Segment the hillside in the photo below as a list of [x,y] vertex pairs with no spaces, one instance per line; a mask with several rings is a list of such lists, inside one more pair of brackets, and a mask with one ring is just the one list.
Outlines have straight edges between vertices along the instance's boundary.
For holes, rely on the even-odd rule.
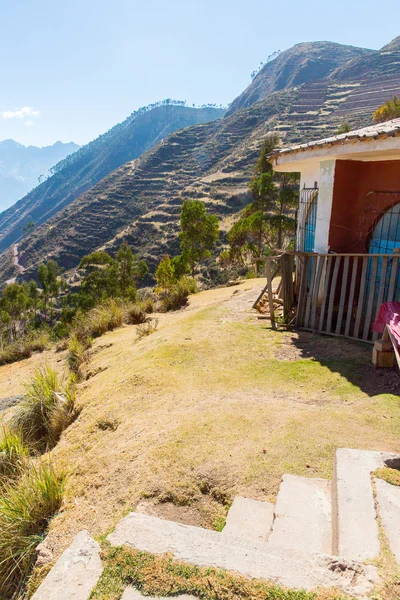
[[78,145],[72,142],[68,143],[56,142],[55,144],[45,147],[25,146],[10,139],[8,140],[0,141],[0,211],[5,210],[19,199],[26,195],[31,189],[38,185],[38,177],[44,178],[49,175],[49,169],[58,162],[79,149]]
[[[63,509],[51,523],[45,546],[56,558],[79,530],[88,529],[92,535],[99,536],[109,532],[120,518],[132,510],[213,529],[222,527],[230,501],[238,494],[261,500],[275,500],[283,472],[312,477],[330,478],[336,447],[351,447],[390,451],[399,450],[398,376],[387,371],[379,378],[370,360],[370,347],[347,340],[314,336],[307,332],[274,332],[252,314],[251,307],[265,280],[249,280],[234,288],[223,288],[202,292],[192,297],[186,310],[158,315],[159,325],[156,333],[135,342],[136,326],[125,326],[95,340],[88,369],[92,375],[77,386],[77,401],[81,409],[79,416],[63,434],[59,443],[47,456],[57,468],[68,473]],[[9,417],[13,409],[1,410],[24,391],[22,384],[30,379],[34,368],[46,362],[63,374],[67,353],[50,350],[44,354],[0,368],[0,421]]]
[[21,237],[21,227],[27,220],[33,220],[36,226],[44,222],[54,214],[66,206],[80,194],[86,191],[111,172],[125,163],[137,157],[174,131],[193,125],[214,120],[222,116],[224,110],[213,108],[190,108],[182,105],[162,104],[151,109],[147,107],[134,113],[122,123],[117,125],[105,134],[83,147],[75,154],[57,164],[53,170],[54,174],[13,206],[0,215],[0,250],[4,249]]
[[[277,130],[285,143],[299,142],[333,133],[346,119],[353,127],[369,124],[372,113],[380,104],[400,91],[400,52],[366,50],[321,42],[301,44],[281,54],[262,69],[244,95],[236,100],[222,119],[175,132],[134,161],[130,161],[114,171],[55,215],[19,244],[19,261],[30,273],[44,257],[51,256],[66,268],[75,268],[82,255],[98,247],[116,248],[123,236],[153,267],[164,252],[177,253],[177,227],[181,204],[185,198],[200,198],[222,218],[222,228],[226,227],[233,215],[248,202],[247,187],[260,146],[268,131]],[[0,257],[0,271],[3,281],[17,273],[11,262],[13,253],[9,251]],[[2,240],[3,248],[11,242],[6,235]]]

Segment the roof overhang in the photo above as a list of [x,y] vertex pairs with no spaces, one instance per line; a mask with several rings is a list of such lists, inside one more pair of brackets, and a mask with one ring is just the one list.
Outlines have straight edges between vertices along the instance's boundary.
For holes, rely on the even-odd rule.
[[352,139],[348,137],[343,140],[339,140],[335,139],[331,141],[323,140],[319,143],[310,144],[291,148],[286,151],[282,150],[273,152],[269,159],[276,171],[289,172],[297,172],[301,171],[309,165],[326,160],[382,161],[393,160],[400,160],[400,130],[390,135],[381,135],[375,138],[362,137],[362,138],[356,137]]

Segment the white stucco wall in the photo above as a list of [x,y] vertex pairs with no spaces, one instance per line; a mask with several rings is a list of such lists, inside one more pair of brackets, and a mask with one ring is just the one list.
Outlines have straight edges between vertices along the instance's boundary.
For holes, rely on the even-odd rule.
[[332,208],[334,180],[336,160],[320,161],[319,186],[319,193],[318,200],[314,252],[327,253],[329,249],[329,232]]
[[307,188],[314,188],[316,182],[318,188],[319,183],[320,173],[320,162],[316,160],[311,163],[303,166],[301,172],[300,189]]

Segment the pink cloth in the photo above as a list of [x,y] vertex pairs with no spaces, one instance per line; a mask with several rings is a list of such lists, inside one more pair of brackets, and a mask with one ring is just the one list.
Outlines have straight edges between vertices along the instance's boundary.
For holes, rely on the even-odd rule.
[[398,344],[400,344],[400,302],[388,302],[381,305],[379,309],[378,314],[375,321],[374,321],[372,329],[377,332],[383,333],[387,324],[390,329]]

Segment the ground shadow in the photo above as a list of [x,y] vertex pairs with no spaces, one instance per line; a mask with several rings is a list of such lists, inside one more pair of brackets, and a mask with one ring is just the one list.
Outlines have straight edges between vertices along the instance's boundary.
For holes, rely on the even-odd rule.
[[400,374],[396,365],[393,369],[383,369],[374,367],[371,361],[372,353],[372,345],[353,340],[297,330],[288,335],[287,342],[278,352],[278,358],[289,360],[311,359],[316,361],[333,372],[336,372],[358,387],[369,396],[375,396],[379,394],[389,394],[400,395]]

